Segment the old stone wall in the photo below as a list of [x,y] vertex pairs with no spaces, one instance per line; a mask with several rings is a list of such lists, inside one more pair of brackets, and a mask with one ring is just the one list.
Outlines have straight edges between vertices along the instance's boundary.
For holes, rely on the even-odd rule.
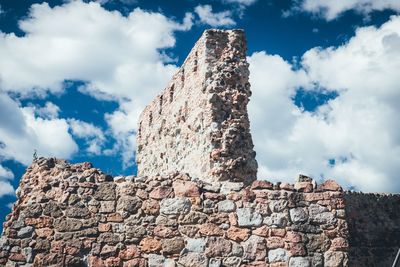
[[0,245],[0,265],[17,266],[197,266],[347,266],[348,258],[347,227],[345,216],[343,193],[338,185],[331,181],[317,187],[310,181],[299,182],[293,185],[285,183],[273,184],[266,181],[256,181],[247,187],[242,183],[193,181],[186,174],[174,173],[167,176],[141,177],[111,177],[94,168],[88,163],[71,165],[61,160],[41,158],[32,164],[23,177],[18,192],[18,200],[4,224],[4,230]]
[[374,194],[352,193],[349,192],[344,195],[346,206],[346,218],[348,223],[350,235],[349,237],[350,251],[350,265],[359,267],[366,266],[392,266],[394,260],[397,252],[400,247],[400,194]]
[[247,109],[247,104],[251,94],[248,80],[249,72],[246,60],[246,44],[243,31],[239,30],[208,30],[203,34],[190,53],[182,66],[164,91],[147,106],[140,117],[137,138],[137,152],[136,157],[139,175],[156,175],[173,171],[188,173],[191,177],[209,181],[219,181],[228,180],[249,183],[256,179],[257,165],[251,137]]

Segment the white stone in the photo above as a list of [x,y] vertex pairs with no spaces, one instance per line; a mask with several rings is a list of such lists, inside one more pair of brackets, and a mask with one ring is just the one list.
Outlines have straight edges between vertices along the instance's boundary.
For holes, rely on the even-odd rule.
[[261,214],[260,214],[253,209],[251,208],[238,208],[237,211],[238,222],[239,226],[248,227],[261,225],[261,224],[263,220]]
[[183,213],[187,213],[189,212],[191,207],[191,203],[189,199],[187,198],[166,198],[168,199],[163,199],[161,202],[160,208],[160,212],[167,215],[171,215]]
[[308,258],[304,257],[291,257],[289,261],[289,267],[310,267],[310,262]]
[[190,238],[186,239],[186,249],[191,252],[196,252],[200,253],[204,252],[206,243],[206,239],[204,238]]
[[218,208],[218,211],[221,212],[231,212],[235,210],[236,208],[236,206],[234,202],[230,200],[223,200],[225,201],[221,201],[217,204]]
[[296,208],[290,209],[290,217],[292,222],[295,223],[299,223],[304,222],[308,220],[308,214],[305,208],[300,207]]
[[288,254],[287,250],[280,248],[276,248],[278,249],[269,250],[268,253],[268,258],[271,263],[274,262],[287,262],[288,260]]

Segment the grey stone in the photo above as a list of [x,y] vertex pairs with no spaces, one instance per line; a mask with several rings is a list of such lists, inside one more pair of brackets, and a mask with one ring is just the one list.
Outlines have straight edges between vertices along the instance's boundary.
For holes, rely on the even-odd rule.
[[57,231],[58,230],[60,232],[66,232],[77,231],[81,229],[83,225],[81,221],[74,219],[70,219],[60,218],[56,220],[55,219],[54,225]]
[[309,213],[310,221],[314,223],[323,224],[327,224],[332,225],[336,223],[337,221],[333,213],[329,212],[329,211],[326,207],[316,204],[311,204],[309,207]]
[[268,258],[270,262],[287,262],[288,260],[288,254],[287,250],[280,248],[276,248],[278,249],[273,249],[268,251]]
[[345,254],[345,253],[337,251],[326,251],[324,255],[324,267],[338,267],[347,266],[345,262],[347,258]]
[[307,236],[309,240],[307,244],[306,245],[308,251],[311,252],[321,252],[325,251],[329,248],[330,244],[330,240],[329,239],[326,235],[322,234],[308,234]]
[[137,212],[140,207],[142,206],[142,202],[141,199],[135,196],[136,197],[128,196],[123,196],[118,199],[117,208],[117,210],[122,210],[132,214]]
[[262,221],[263,221],[262,216],[257,212],[253,210],[255,209],[249,208],[238,208],[237,211],[238,222],[239,226],[249,227],[253,226],[257,226],[261,225]]
[[111,213],[115,212],[115,201],[100,201],[100,207],[99,212],[102,213]]
[[17,236],[20,238],[26,238],[31,236],[34,230],[35,229],[31,226],[26,226],[22,228],[17,232]]
[[230,267],[235,267],[240,266],[241,262],[241,258],[239,257],[228,257],[223,259],[223,266]]
[[153,254],[149,254],[148,257],[148,267],[162,267],[164,265],[165,257],[161,255]]
[[245,185],[241,182],[222,182],[221,185],[220,192],[223,194],[227,194],[233,191],[240,191],[244,186]]
[[221,212],[231,212],[235,210],[236,208],[236,206],[234,202],[230,200],[226,200],[218,202],[217,207],[218,205],[218,211]]
[[288,201],[284,200],[272,200],[269,202],[269,206],[272,212],[280,212],[284,210],[287,207]]
[[300,207],[296,208],[290,209],[290,217],[292,222],[295,223],[299,223],[304,222],[308,220],[308,214],[305,208]]
[[186,239],[186,249],[190,252],[204,253],[206,243],[206,239],[204,238],[190,238]]
[[67,217],[72,218],[77,218],[79,219],[84,218],[88,218],[90,217],[90,213],[89,209],[85,207],[70,206],[66,209],[65,213]]
[[33,249],[30,247],[26,247],[22,249],[22,254],[25,256],[27,264],[28,263],[33,263],[34,258]]
[[269,216],[264,218],[264,223],[270,226],[276,226],[281,228],[286,226],[288,222],[288,217],[286,213],[273,213]]
[[175,237],[173,238],[163,239],[161,240],[162,246],[162,250],[164,254],[178,254],[182,251],[185,246],[185,243],[182,237]]
[[244,251],[243,247],[239,244],[235,242],[232,242],[232,253],[231,251],[232,256],[242,257],[244,252]]
[[167,215],[178,214],[184,213],[182,214],[184,214],[189,212],[191,207],[191,203],[189,199],[187,198],[169,198],[167,199],[163,199],[161,202],[160,208],[160,212]]
[[265,243],[264,238],[261,237],[256,235],[252,235],[244,242],[242,242],[243,250],[244,250],[243,257],[244,260],[250,260],[252,261],[257,259],[258,258],[262,258],[266,256],[266,247]]
[[206,256],[204,254],[192,252],[189,252],[189,253],[182,255],[179,259],[178,263],[186,267],[205,267],[209,266],[208,264],[208,260]]
[[324,265],[324,258],[322,253],[314,253],[313,257],[311,259],[311,266],[316,267],[323,267]]
[[221,259],[217,258],[210,258],[208,267],[220,267],[221,265],[221,261],[222,263]]
[[123,241],[123,237],[121,235],[112,233],[101,233],[98,238],[98,242],[111,245],[115,245]]
[[209,183],[204,183],[203,185],[203,189],[207,191],[214,192],[219,192],[221,185],[221,183],[219,182],[213,182]]
[[310,262],[308,258],[304,257],[291,257],[289,261],[289,267],[310,267]]
[[99,184],[95,191],[94,196],[95,199],[98,200],[114,200],[116,199],[116,195],[115,188],[116,187],[115,183],[105,182],[107,183],[103,183]]

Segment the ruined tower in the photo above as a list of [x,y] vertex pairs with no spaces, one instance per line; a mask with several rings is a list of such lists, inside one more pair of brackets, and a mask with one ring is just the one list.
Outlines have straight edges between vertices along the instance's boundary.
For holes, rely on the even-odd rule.
[[248,64],[246,60],[246,43],[243,30],[206,30],[198,41],[179,70],[175,75],[165,90],[148,105],[140,116],[137,140],[137,152],[136,156],[139,175],[152,175],[177,171],[187,173],[192,177],[207,181],[234,181],[248,184],[256,179],[257,169],[247,110],[247,106],[251,93],[250,89]]

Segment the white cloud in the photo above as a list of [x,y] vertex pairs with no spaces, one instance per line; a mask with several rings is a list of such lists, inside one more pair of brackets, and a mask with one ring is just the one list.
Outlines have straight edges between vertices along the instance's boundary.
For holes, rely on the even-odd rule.
[[249,6],[253,4],[259,0],[224,0],[222,1],[226,3],[237,4],[245,6]]
[[14,177],[14,174],[8,169],[4,167],[0,164],[0,198],[6,195],[10,195],[14,194],[14,189],[10,182]]
[[201,23],[207,24],[213,27],[217,27],[232,26],[236,24],[234,20],[232,18],[232,13],[229,11],[225,11],[214,13],[213,12],[211,5],[199,5],[195,7],[195,11],[199,17]]
[[4,179],[11,180],[14,178],[14,175],[11,170],[10,170],[6,168],[1,165],[0,166],[0,179]]
[[[31,7],[29,17],[19,22],[20,28],[27,34],[22,37],[18,37],[13,34],[0,34],[0,70],[2,90],[17,92],[23,94],[30,94],[42,91],[58,92],[64,90],[63,85],[64,80],[80,80],[89,82],[89,89],[111,95],[117,98],[132,97],[145,93],[149,100],[163,86],[175,70],[175,66],[164,64],[164,59],[159,49],[172,47],[175,43],[173,32],[177,30],[188,30],[192,24],[191,13],[187,14],[182,25],[158,13],[147,12],[137,8],[126,17],[117,12],[111,12],[104,9],[96,2],[84,3],[78,0],[63,5],[50,8],[47,3],[35,4]],[[153,79],[148,79],[150,72]]]
[[400,1],[396,0],[348,0],[344,1],[332,0],[302,0],[296,8],[301,10],[319,15],[323,17],[327,20],[332,20],[336,18],[346,11],[351,10],[367,15],[374,11],[381,11],[386,9],[390,9],[396,11],[400,11]]
[[[15,93],[23,97],[44,96],[48,93],[59,93],[65,91],[65,80],[78,80],[87,82],[79,90],[100,99],[115,99],[122,104],[115,113],[107,116],[113,134],[118,143],[113,150],[107,150],[106,153],[117,153],[122,148],[126,162],[133,162],[134,144],[132,134],[136,129],[135,117],[129,117],[133,114],[137,115],[137,110],[142,110],[168,81],[177,68],[161,50],[175,46],[174,32],[189,30],[193,24],[193,13],[186,13],[181,24],[157,12],[147,12],[137,7],[125,17],[116,11],[111,12],[101,7],[99,3],[94,2],[70,1],[61,6],[51,7],[46,3],[32,5],[29,16],[20,21],[19,26],[26,35],[19,37],[14,34],[0,33],[0,87],[3,91]],[[7,145],[5,149],[0,150],[7,158],[14,158],[26,164],[30,161],[33,149],[37,147],[39,155],[55,155],[67,158],[77,151],[77,146],[68,132],[70,126],[66,120],[57,118],[59,109],[55,106],[47,105],[43,108],[33,107],[20,108],[15,102],[12,107],[15,112],[5,118],[0,118],[0,123],[5,126],[0,131],[0,140],[4,139]],[[93,137],[84,136],[88,146],[87,151],[96,154],[101,152],[103,140],[97,140]],[[80,130],[97,129],[94,125],[70,120],[72,133],[79,139]],[[21,134],[22,143],[17,148],[17,140],[3,131]],[[4,95],[2,100],[14,102]],[[125,114],[124,120],[120,121],[121,114]]]
[[[249,111],[257,156],[260,166],[260,178],[292,181],[298,173],[309,174],[316,178],[329,177],[336,179],[345,186],[352,186],[365,191],[375,191],[398,192],[400,188],[398,177],[400,162],[400,129],[398,125],[400,110],[399,70],[400,66],[400,16],[393,17],[379,28],[371,27],[360,28],[349,42],[337,48],[332,47],[327,49],[315,48],[306,52],[301,62],[302,67],[298,70],[294,70],[291,64],[279,57],[256,52],[249,59],[253,95],[249,107]],[[291,98],[300,86],[310,91],[321,87],[327,90],[336,90],[340,93],[337,98],[322,106],[314,112],[305,112],[295,106]],[[328,164],[330,159],[335,161],[335,165]]]
[[0,198],[6,195],[13,195],[15,192],[14,188],[12,186],[9,182],[3,181],[0,180]]
[[50,119],[37,116],[33,107],[20,107],[18,103],[13,100],[5,93],[0,93],[0,114],[7,114],[7,116],[0,116],[0,141],[3,145],[0,148],[0,155],[6,159],[13,159],[26,165],[31,162],[34,150],[37,149],[39,156],[56,156],[64,158],[70,158],[72,154],[76,152],[78,148],[68,131],[69,127],[65,119],[52,118]]
[[69,119],[68,122],[70,126],[73,135],[78,138],[85,140],[87,145],[86,151],[92,154],[98,155],[102,153],[102,150],[104,143],[106,140],[105,136],[102,130],[98,127],[97,127],[90,123],[75,119]]

